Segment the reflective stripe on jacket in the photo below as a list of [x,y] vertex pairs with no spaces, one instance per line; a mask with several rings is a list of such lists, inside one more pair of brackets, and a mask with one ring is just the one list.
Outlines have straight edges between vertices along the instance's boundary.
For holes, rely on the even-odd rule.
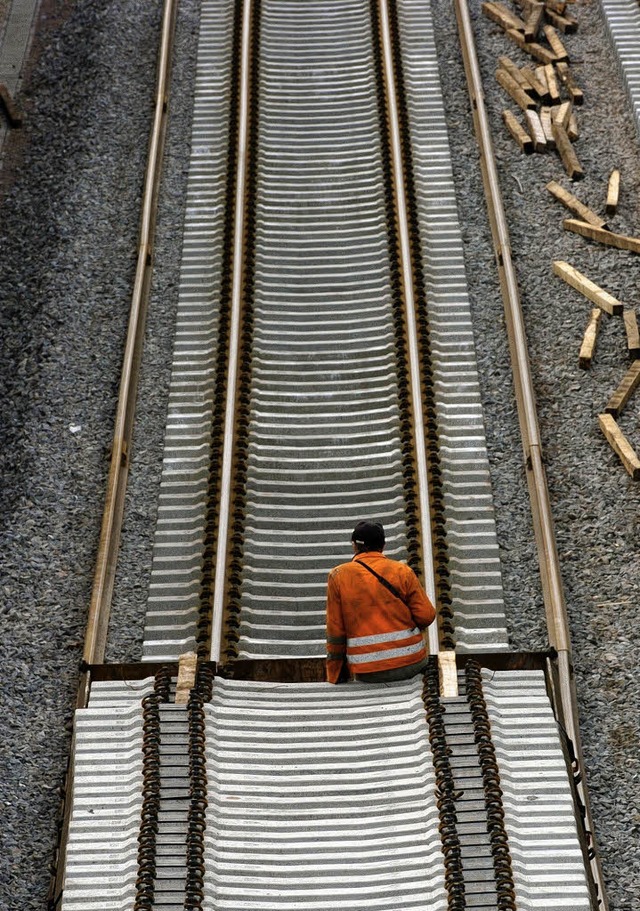
[[[354,673],[361,674],[401,667],[419,662],[427,656],[420,630],[425,628],[435,619],[435,611],[414,573],[406,564],[386,558],[382,553],[374,551],[356,555],[352,561],[338,566],[329,574],[327,600],[327,680],[336,684],[345,656]],[[357,562],[366,563],[395,587],[402,596],[406,604],[386,589],[382,583]]]

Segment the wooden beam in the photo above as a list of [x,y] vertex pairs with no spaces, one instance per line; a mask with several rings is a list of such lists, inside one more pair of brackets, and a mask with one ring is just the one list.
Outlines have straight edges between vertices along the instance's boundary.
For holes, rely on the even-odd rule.
[[628,369],[620,384],[609,400],[605,408],[605,412],[615,418],[617,418],[633,393],[640,383],[640,359],[636,359]]
[[545,13],[553,11],[560,15],[564,15],[566,10],[566,0],[545,0],[544,4],[545,6]]
[[536,74],[532,68],[526,66],[522,68],[521,72],[527,80],[537,96],[543,101],[549,100],[549,93],[546,81],[542,82],[537,78]]
[[573,104],[578,105],[582,105],[584,101],[584,96],[582,91],[578,86],[566,62],[556,62],[556,68],[559,78],[564,85],[570,97]]
[[553,64],[548,64],[544,66],[544,71],[549,93],[551,104],[557,104],[560,99],[560,93],[555,70]]
[[566,87],[572,102],[577,106],[584,104],[584,95],[582,90],[575,82],[570,75],[566,83]]
[[236,680],[244,680],[289,683],[309,683],[324,682],[326,678],[326,664],[324,658],[280,659],[268,659],[234,659],[221,666],[224,676]]
[[599,307],[591,310],[590,317],[583,338],[579,354],[579,364],[580,368],[585,369],[590,368],[595,350],[598,330],[602,314],[602,311]]
[[549,24],[553,26],[564,34],[571,34],[576,32],[578,28],[578,21],[571,16],[558,14],[552,9],[545,7],[545,17]]
[[548,107],[542,106],[540,110],[540,120],[545,136],[549,150],[555,150],[556,146],[552,128],[552,118],[551,109]]
[[569,122],[567,129],[567,134],[571,142],[575,142],[579,137],[579,131],[577,118],[576,114],[572,112],[570,117]]
[[573,180],[578,180],[584,178],[584,172],[566,131],[558,122],[552,122],[552,128],[554,137],[558,151],[567,175]]
[[510,10],[500,2],[483,2],[481,8],[484,15],[506,30],[514,29],[524,33],[525,27],[525,23]]
[[553,52],[556,61],[567,61],[569,57],[568,53],[555,29],[550,25],[545,25],[542,30]]
[[517,65],[507,56],[503,55],[498,58],[498,62],[501,68],[505,70],[514,80],[518,84],[527,92],[533,92],[533,89],[530,84]]
[[533,141],[534,148],[536,152],[544,152],[547,148],[547,144],[544,131],[539,117],[536,111],[532,110],[526,110],[525,115],[531,137]]
[[186,704],[189,699],[190,693],[195,683],[197,668],[197,654],[192,651],[180,655],[179,660],[175,699],[175,704]]
[[609,178],[605,210],[607,215],[611,216],[616,213],[619,200],[620,176],[620,171],[616,169],[611,172],[611,174]]
[[544,7],[543,3],[532,3],[529,8],[529,11],[525,23],[524,37],[526,41],[533,41],[536,39],[542,20],[544,11]]
[[556,59],[554,53],[536,42],[526,42],[523,33],[515,28],[510,28],[506,33],[508,38],[526,53],[543,64],[553,63]]
[[624,307],[621,302],[588,278],[568,263],[564,261],[553,261],[553,271],[555,275],[563,280],[600,308],[611,315],[622,315]]
[[570,101],[566,101],[559,105],[554,106],[553,117],[554,122],[556,122],[566,130],[568,128],[572,111],[572,104]]
[[564,229],[600,243],[620,249],[640,254],[640,239],[638,238],[619,234],[573,219],[565,219],[563,222]]
[[500,68],[495,72],[496,79],[499,84],[519,107],[526,111],[531,108],[536,108],[536,103],[511,76],[506,70]]
[[538,0],[514,0],[515,5],[521,8],[525,17],[526,18],[537,4]]
[[444,698],[454,698],[458,696],[458,686],[456,656],[455,650],[440,650],[438,654],[439,680],[440,688],[440,696]]
[[545,86],[545,92],[547,96],[549,93],[549,88],[546,73],[546,67],[543,65],[538,65],[535,69],[535,73],[536,77],[541,84]]
[[509,132],[520,148],[525,154],[531,154],[534,150],[533,142],[530,136],[521,125],[513,113],[508,110],[503,110],[502,114],[503,120]]
[[572,194],[555,181],[551,181],[546,185],[546,189],[570,211],[583,221],[600,228],[606,228],[607,224],[605,220],[600,217],[581,202]]
[[633,448],[624,435],[613,417],[609,414],[598,414],[598,419],[600,427],[607,440],[622,462],[625,468],[633,480],[640,480],[640,462]]
[[640,336],[637,318],[635,310],[630,309],[623,311],[623,317],[627,338],[627,347],[630,354],[635,357],[640,357]]

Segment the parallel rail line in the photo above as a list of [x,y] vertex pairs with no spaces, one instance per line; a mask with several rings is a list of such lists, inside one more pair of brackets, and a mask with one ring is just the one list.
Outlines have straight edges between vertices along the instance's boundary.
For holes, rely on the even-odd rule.
[[177,6],[174,0],[165,0],[160,43],[154,112],[144,184],[136,270],[116,414],[105,505],[82,661],[87,664],[104,661],[111,601],[116,569],[129,465],[129,454],[133,432],[138,380],[152,270],[154,233],[167,119],[167,104],[171,71],[171,59]]
[[[475,127],[481,154],[481,167],[506,317],[527,476],[550,643],[558,653],[559,712],[579,767],[583,766],[582,748],[578,723],[577,701],[571,666],[571,648],[569,627],[544,464],[526,336],[516,274],[512,259],[508,226],[502,203],[499,180],[484,101],[481,80],[467,3],[456,0],[455,7],[458,19]],[[603,902],[606,906],[603,876],[596,844],[588,794],[584,780],[578,779],[577,785],[580,801],[584,809],[593,878]]]
[[[218,340],[210,345],[225,415],[214,412],[212,434],[227,430],[212,447],[204,551],[177,565],[175,558],[195,503],[169,491],[167,525],[160,524],[144,650],[146,660],[174,659],[192,642],[205,654],[204,634],[213,615],[212,655],[319,657],[324,652],[324,588],[326,572],[340,557],[354,514],[377,510],[390,527],[390,554],[408,558],[439,605],[443,646],[506,648],[506,634],[482,425],[477,390],[468,304],[464,298],[459,227],[443,206],[443,194],[452,194],[450,173],[442,173],[439,112],[426,111],[427,121],[400,106],[390,122],[378,31],[381,18],[376,4],[347,7],[339,31],[333,22],[332,49],[318,31],[310,45],[303,15],[293,30],[266,7],[264,26],[237,16],[232,43],[245,68],[263,66],[261,82],[238,70],[230,91],[238,103],[229,116],[230,153],[226,180],[227,232],[220,275]],[[409,128],[427,148],[426,184],[436,183],[439,197],[418,213],[410,193],[398,209],[399,187],[414,185]],[[178,463],[182,480],[185,450],[172,445],[165,466],[168,491]],[[398,46],[387,33],[387,72],[395,60],[394,79],[403,79]],[[193,490],[200,484],[200,447],[205,446],[205,431],[193,448]],[[337,78],[327,66],[348,51],[351,62]],[[271,42],[263,65],[247,51],[263,41]],[[313,52],[323,62],[305,76],[298,75]],[[304,37],[310,50],[281,50]],[[444,239],[446,259],[440,267],[434,258]],[[201,596],[196,606],[191,593],[199,575]],[[232,612],[228,645],[224,610]],[[237,134],[240,108],[248,121]],[[184,605],[177,625],[176,593]],[[433,287],[433,305],[428,311],[425,298]],[[448,453],[446,466],[438,455],[443,444]],[[199,392],[200,376],[193,377],[193,396]],[[439,646],[433,630],[431,651]]]
[[[284,120],[290,101],[281,90],[269,90],[270,74],[288,80],[287,70],[297,71],[296,51],[280,51],[274,67],[270,60],[278,43],[287,41],[287,24],[279,7],[264,4],[264,27],[256,4],[256,16],[243,19],[241,87],[241,108],[247,119],[246,134],[253,136],[246,210],[236,210],[235,239],[244,241],[236,255],[227,397],[225,452],[218,528],[211,659],[218,662],[223,645],[225,608],[229,606],[241,616],[240,637],[244,651],[272,650],[267,629],[282,629],[280,649],[309,649],[311,635],[316,649],[323,634],[322,599],[315,593],[324,583],[312,567],[306,583],[298,561],[327,537],[326,527],[338,522],[348,531],[336,503],[353,491],[344,473],[327,503],[314,490],[338,455],[369,461],[368,445],[385,461],[391,445],[404,464],[405,487],[416,491],[416,521],[429,528],[424,443],[398,437],[393,411],[400,408],[399,423],[409,423],[408,402],[422,398],[409,381],[403,403],[399,392],[404,368],[393,359],[392,337],[397,358],[404,356],[409,318],[402,311],[403,288],[411,277],[408,249],[395,251],[393,200],[375,144],[382,99],[375,96],[375,78],[367,93],[379,110],[352,97],[350,140],[370,163],[381,193],[368,204],[353,176],[336,172],[336,183],[354,201],[346,206],[323,193],[295,188],[303,198],[302,206],[288,188],[289,173],[303,167],[309,177],[324,156],[322,146],[343,142],[340,130],[322,122],[316,127],[317,107],[305,101],[299,115],[306,132],[302,136]],[[351,72],[336,78],[330,69],[347,50],[360,82],[359,69],[374,75],[373,60],[367,61],[366,4],[359,13],[345,4],[344,17],[350,17],[353,37],[339,49],[328,46],[338,35],[323,37],[314,21],[320,17],[314,7],[297,17],[316,51],[320,73],[309,80],[326,104],[345,89],[353,92]],[[331,240],[354,215],[362,223],[356,242],[375,270],[370,244],[388,242],[389,276],[382,267],[363,300],[371,299],[371,317],[344,301],[349,262],[337,263]],[[303,290],[284,288],[280,245],[286,243],[293,226],[313,238],[303,257],[320,248],[326,259],[319,270],[306,268],[295,249],[286,262],[309,288],[314,304],[335,322],[335,330],[308,312]],[[241,509],[252,516],[254,542],[246,540],[244,514],[233,523],[234,537],[243,541],[243,562],[237,566],[238,583],[227,587],[228,544],[233,489],[241,496],[247,488],[247,504]],[[271,543],[275,532],[284,532],[285,551],[281,573],[291,573],[296,587],[308,588],[309,596],[295,595],[285,581],[271,581],[271,568],[264,561],[275,563]],[[386,397],[393,412],[370,408],[371,388],[377,362],[388,383],[397,375],[398,391]],[[348,399],[361,398],[361,407],[340,404],[341,415],[331,404],[336,392],[354,384],[350,375],[359,364],[373,373],[365,387],[347,392]],[[271,478],[280,481],[283,464],[295,487],[276,486],[277,500],[262,491],[265,461]],[[245,427],[248,438],[247,454],[236,457],[236,474],[233,470],[235,426]],[[246,354],[243,365],[240,413],[236,410],[239,345]],[[345,338],[352,361],[338,362],[332,349]],[[302,415],[297,390],[291,390],[291,382],[309,386]],[[260,88],[257,68],[263,41],[265,45],[264,89]],[[413,313],[414,352],[409,349],[409,373],[418,374]],[[245,196],[243,171],[239,169],[236,194],[236,205]],[[377,476],[368,469],[365,497],[370,498]],[[285,175],[276,161],[289,150],[293,160],[287,161]],[[407,453],[419,453],[417,479]],[[320,395],[316,390],[323,374],[332,379]],[[276,616],[270,616],[265,600],[277,602]],[[303,514],[309,510],[328,518],[307,520]],[[347,167],[352,148],[344,148],[340,156]],[[296,543],[301,530],[309,536],[303,547]],[[264,529],[264,514],[272,509],[275,515]],[[401,497],[394,516],[408,509]],[[427,568],[427,579],[433,592],[433,571]],[[242,131],[238,139],[239,150],[247,144]],[[253,83],[248,77],[250,43]],[[300,466],[310,470],[301,484]],[[418,554],[409,553],[409,560],[418,566]],[[284,143],[273,129],[286,131]],[[290,324],[297,338],[286,337]],[[363,417],[371,424],[365,431]]]
[[[430,13],[415,0],[312,0],[302,5],[291,0],[203,0],[187,222],[159,518],[141,666],[110,672],[92,645],[79,705],[64,877],[59,872],[51,905],[64,908],[215,909],[376,908],[535,908],[544,893],[548,909],[563,907],[569,893],[574,911],[607,909],[580,758],[568,633],[524,337],[466,3],[456,2],[508,320],[552,654],[509,655],[469,311]],[[368,511],[385,520],[390,553],[412,564],[438,607],[439,625],[429,634],[430,669],[422,679],[390,687],[328,686],[322,680],[325,571],[340,559],[353,521]],[[200,671],[188,705],[172,704],[175,663],[196,649]],[[457,650],[459,696],[439,691],[437,652]],[[96,802],[99,820],[92,831],[87,807]],[[123,717],[131,733],[130,748],[118,725]],[[90,629],[103,622],[92,607]]]

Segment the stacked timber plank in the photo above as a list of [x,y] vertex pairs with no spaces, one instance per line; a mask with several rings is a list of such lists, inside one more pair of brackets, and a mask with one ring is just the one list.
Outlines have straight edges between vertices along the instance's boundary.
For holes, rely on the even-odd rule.
[[[590,367],[593,360],[598,332],[603,312],[611,316],[622,316],[628,351],[634,360],[606,405],[604,412],[598,415],[599,427],[631,477],[635,480],[640,480],[640,458],[618,424],[616,420],[640,382],[640,333],[635,309],[626,306],[611,294],[567,262],[555,260],[552,272],[597,306],[590,313],[579,354],[579,366],[584,369]],[[607,222],[569,193],[552,181],[547,188],[559,201],[577,215],[579,219],[567,219],[562,223],[565,229],[608,245],[633,252],[640,252],[640,238],[630,238],[610,231]],[[617,209],[620,180],[619,171],[613,170],[608,182],[605,211],[608,216],[613,216]]]
[[[516,0],[510,5],[489,0],[481,5],[484,15],[503,30],[505,37],[531,60],[521,65],[509,56],[499,56],[496,81],[519,109],[518,113],[508,109],[503,110],[503,120],[510,135],[525,154],[555,151],[559,156],[570,180],[576,181],[586,176],[572,144],[580,137],[575,109],[584,103],[584,94],[570,66],[570,55],[563,39],[577,30],[578,22],[571,14],[572,0]],[[592,365],[604,312],[608,317],[622,316],[629,353],[634,360],[598,419],[600,429],[632,478],[640,480],[640,458],[618,424],[616,419],[640,382],[640,334],[635,309],[624,304],[568,262],[556,259],[553,263],[553,273],[579,292],[594,305],[589,312],[578,356],[579,367],[586,370]],[[640,238],[611,230],[610,221],[617,212],[620,189],[620,170],[614,167],[609,176],[602,215],[590,208],[554,179],[545,187],[573,216],[563,220],[563,229],[597,243],[636,254],[640,253]]]
[[584,103],[584,95],[569,65],[569,54],[558,31],[568,34],[576,31],[578,23],[567,11],[567,4],[558,0],[549,0],[543,3],[524,0],[518,4],[521,17],[501,2],[485,2],[482,6],[483,14],[504,29],[506,37],[526,55],[533,59],[530,65],[519,66],[508,56],[499,57],[496,79],[503,89],[522,111],[520,117],[507,109],[503,111],[503,120],[509,132],[524,153],[557,151],[568,175],[575,180],[582,178],[584,173],[572,144],[579,136],[578,123],[574,108]]

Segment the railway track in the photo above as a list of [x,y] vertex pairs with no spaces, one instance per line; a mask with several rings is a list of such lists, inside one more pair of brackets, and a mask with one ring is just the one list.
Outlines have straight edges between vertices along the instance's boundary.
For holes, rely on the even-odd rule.
[[[390,531],[390,555],[410,559],[434,597],[436,592],[430,513],[436,510],[446,531],[434,543],[443,553],[438,596],[450,646],[505,648],[506,635],[484,439],[451,173],[439,161],[445,131],[442,103],[430,110],[413,87],[408,92],[417,109],[410,123],[422,151],[416,178],[425,190],[421,209],[406,213],[402,232],[395,214],[397,192],[393,175],[404,165],[396,148],[397,167],[391,168],[391,142],[380,143],[381,127],[387,119],[384,84],[377,80],[371,30],[378,28],[366,6],[348,6],[328,23],[312,9],[291,26],[285,8],[275,15],[267,4],[260,41],[266,59],[258,73],[237,74],[237,84],[246,86],[247,134],[255,138],[255,160],[245,163],[256,184],[243,184],[234,235],[255,223],[256,238],[246,237],[236,262],[208,263],[207,254],[192,255],[188,223],[183,283],[184,345],[215,370],[217,410],[227,389],[226,415],[209,410],[210,394],[195,414],[190,405],[208,381],[187,358],[178,360],[171,393],[177,418],[168,440],[144,651],[145,659],[175,659],[187,645],[195,646],[201,614],[205,641],[213,591],[214,615],[222,624],[223,602],[240,617],[238,653],[243,657],[324,655],[324,591],[327,572],[340,558],[354,515],[371,513],[372,503]],[[194,314],[191,278],[197,261],[215,300],[222,286],[220,338],[211,331],[212,309],[207,304]],[[435,62],[435,48],[425,41],[408,61],[410,79]],[[447,450],[444,481],[430,499],[429,474],[440,470],[437,438]],[[425,435],[421,407],[425,382],[435,387]],[[228,592],[229,538],[241,581]],[[234,449],[233,422],[247,430],[240,458]],[[276,53],[279,46],[295,48],[302,34],[314,36],[305,51]],[[231,494],[239,488],[246,499],[234,523]],[[413,289],[413,262],[428,256],[429,269],[418,268],[419,286]],[[208,140],[228,147],[223,120]],[[408,216],[422,228],[422,245],[409,234]],[[193,214],[194,245],[203,228],[200,209]],[[202,555],[202,538],[216,554],[216,566]],[[227,172],[225,198],[232,198],[238,185]],[[452,590],[459,615],[454,629],[449,616]],[[319,58],[312,71],[302,76],[310,52]],[[241,276],[253,291],[242,299]],[[199,194],[202,176],[195,173],[194,194]],[[217,523],[207,537],[202,533],[206,522]],[[216,63],[223,68],[226,51],[221,47]],[[427,325],[424,295],[432,302]],[[238,272],[235,292],[230,277],[235,266]],[[189,553],[178,565],[176,554]]]
[[[567,632],[531,389],[517,351],[525,347],[508,257],[500,256],[508,323],[512,326],[527,466],[540,551],[552,653],[525,655],[509,653],[471,321],[430,11],[413,0],[339,0],[334,4],[281,0],[203,1],[175,358],[142,663],[115,669],[100,663],[109,596],[94,599],[78,712],[63,851],[51,905],[75,908],[403,908],[606,908],[583,781]],[[413,565],[439,610],[426,677],[391,687],[323,684],[325,579],[328,569],[341,560],[355,519],[373,514],[388,527],[388,553]],[[461,31],[489,186],[493,181],[464,3],[459,3]],[[200,660],[187,702],[176,701],[175,690],[195,650]],[[457,653],[457,673],[447,686],[439,684],[438,652]],[[113,562],[108,539],[101,550],[107,569]],[[496,194],[493,222],[501,224]]]

